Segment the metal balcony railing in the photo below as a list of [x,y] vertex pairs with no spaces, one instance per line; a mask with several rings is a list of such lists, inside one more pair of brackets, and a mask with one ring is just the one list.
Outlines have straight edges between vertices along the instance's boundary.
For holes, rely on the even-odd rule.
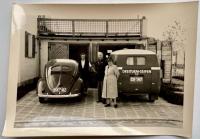
[[60,35],[75,36],[73,37],[80,36],[103,36],[107,37],[114,36],[142,36],[143,24],[144,17],[140,19],[52,19],[39,16],[37,20],[38,32],[39,35]]

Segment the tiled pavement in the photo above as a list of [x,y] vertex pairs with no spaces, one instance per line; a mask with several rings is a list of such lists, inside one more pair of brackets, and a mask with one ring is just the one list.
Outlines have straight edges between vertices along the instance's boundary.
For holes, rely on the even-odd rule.
[[182,127],[183,111],[183,107],[178,105],[171,104],[160,98],[153,103],[149,103],[148,101],[143,98],[132,99],[122,98],[119,102],[119,108],[108,107],[104,107],[104,105],[100,103],[96,103],[97,89],[88,89],[88,95],[81,101],[71,100],[67,99],[59,101],[51,101],[47,103],[43,104],[39,104],[38,98],[35,91],[31,91],[24,97],[17,102],[17,106],[15,124],[15,128],[30,127],[85,127],[83,126],[91,127],[95,127],[99,126],[103,127],[108,126],[140,126],[163,127]]

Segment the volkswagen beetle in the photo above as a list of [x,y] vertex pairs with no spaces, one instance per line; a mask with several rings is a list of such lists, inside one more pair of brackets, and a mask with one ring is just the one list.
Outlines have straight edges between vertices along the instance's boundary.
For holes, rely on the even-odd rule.
[[81,78],[79,77],[78,64],[75,60],[67,59],[55,59],[48,61],[44,69],[44,75],[38,82],[37,89],[37,93],[39,98],[39,102],[42,103],[44,103],[46,99],[51,98],[68,98],[77,97],[81,98],[82,96],[83,86],[83,82]]

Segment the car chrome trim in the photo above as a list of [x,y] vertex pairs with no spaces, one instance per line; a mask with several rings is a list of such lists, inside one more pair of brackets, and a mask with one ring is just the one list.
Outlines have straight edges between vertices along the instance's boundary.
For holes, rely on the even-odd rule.
[[79,94],[75,94],[61,95],[54,95],[42,94],[38,94],[38,97],[49,98],[71,98],[80,96],[80,92]]

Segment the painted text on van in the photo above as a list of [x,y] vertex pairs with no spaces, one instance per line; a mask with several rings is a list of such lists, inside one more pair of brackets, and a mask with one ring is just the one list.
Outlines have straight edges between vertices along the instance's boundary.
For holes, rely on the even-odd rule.
[[122,73],[131,74],[131,73],[140,74],[151,74],[151,70],[122,70]]

